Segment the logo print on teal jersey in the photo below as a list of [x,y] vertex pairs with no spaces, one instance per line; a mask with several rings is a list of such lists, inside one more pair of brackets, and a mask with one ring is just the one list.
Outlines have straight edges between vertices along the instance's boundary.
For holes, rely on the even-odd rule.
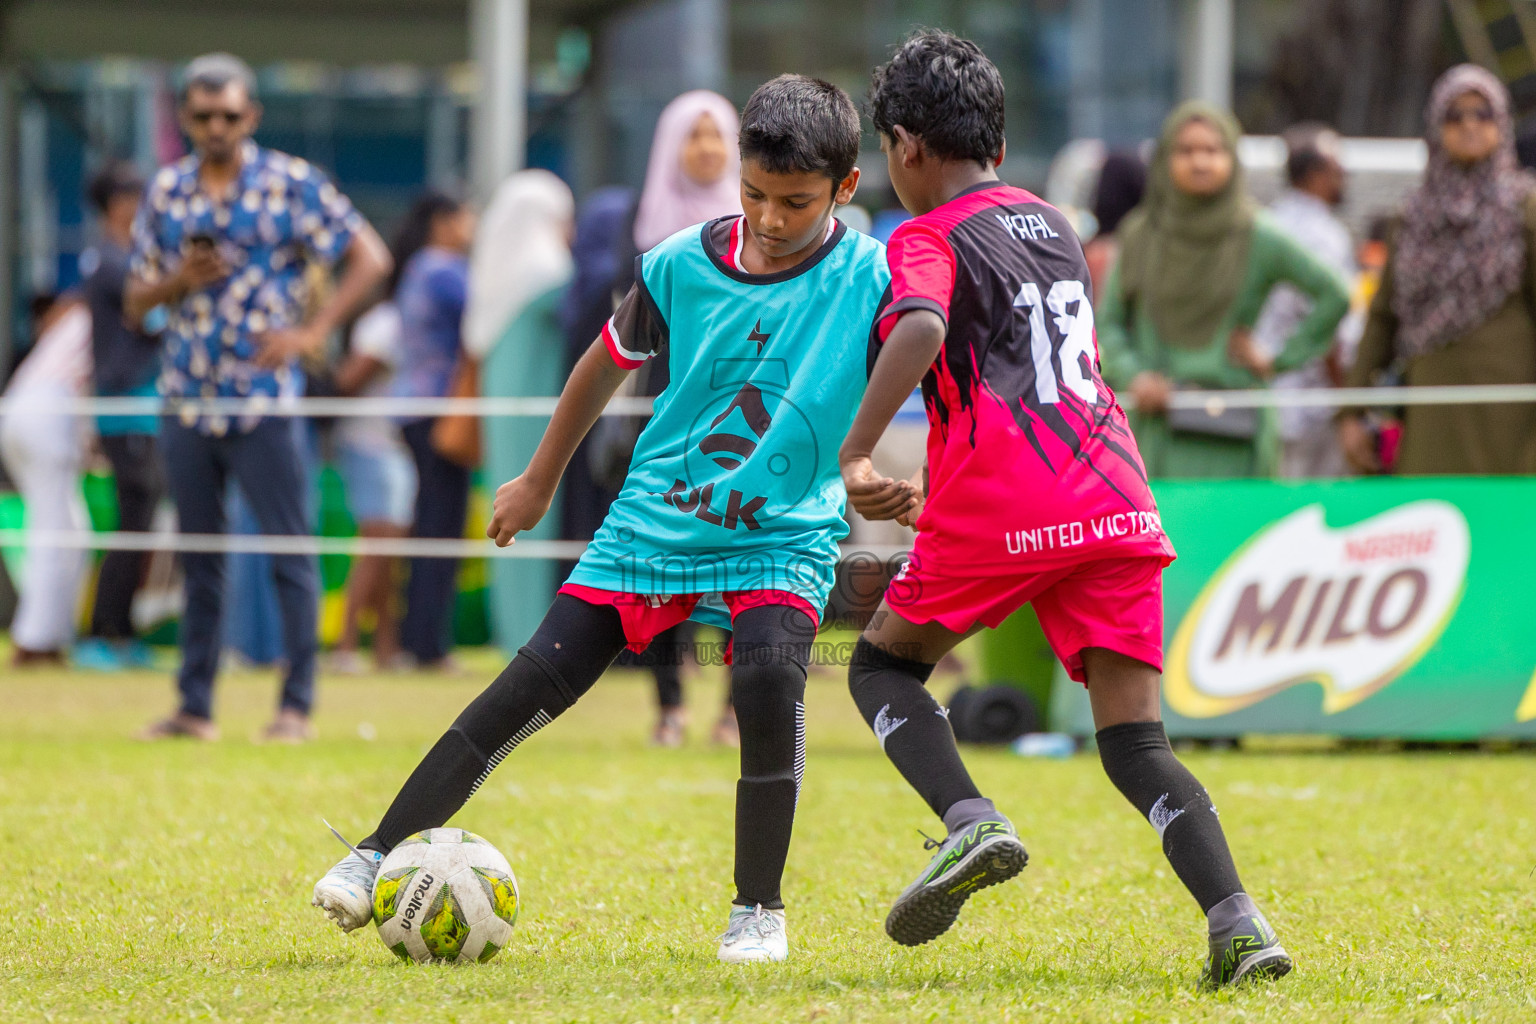
[[732,411],[739,409],[756,439],[750,439],[730,432],[710,432],[697,446],[700,451],[711,456],[713,461],[722,468],[734,470],[755,452],[758,442],[772,424],[772,418],[766,408],[761,390],[754,384],[746,383],[725,410],[711,422],[710,427],[713,431],[730,418]]
[[[689,480],[677,479],[661,498],[677,510],[728,530],[755,530],[803,501],[814,483],[819,450],[811,420],[786,397],[791,378],[787,361],[775,358],[723,358],[716,361],[710,374],[713,393],[731,392],[729,400],[707,402],[689,431],[684,470]],[[733,474],[751,462],[755,475],[766,473],[790,485],[781,492],[794,496],[782,509],[766,509],[768,497],[755,493],[750,472],[739,490],[718,479],[717,467]],[[747,336],[760,354],[772,337],[759,318]],[[696,485],[693,480],[710,480]],[[772,438],[768,432],[777,425]]]
[[762,332],[761,318],[756,321],[754,328],[748,335],[748,340],[757,344],[757,354],[760,356],[766,344],[770,339],[772,335]]

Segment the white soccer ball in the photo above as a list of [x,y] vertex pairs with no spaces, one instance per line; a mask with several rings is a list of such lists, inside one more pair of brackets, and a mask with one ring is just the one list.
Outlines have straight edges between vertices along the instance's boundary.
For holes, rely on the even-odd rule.
[[515,877],[506,858],[482,837],[457,828],[435,828],[414,835],[400,843],[381,863],[374,890],[374,921],[383,944],[402,959],[416,961],[487,962],[507,944],[519,911],[519,896]]

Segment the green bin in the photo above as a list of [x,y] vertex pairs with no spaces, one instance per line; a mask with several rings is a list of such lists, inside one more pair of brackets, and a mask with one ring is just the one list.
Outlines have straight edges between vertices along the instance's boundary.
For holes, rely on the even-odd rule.
[[1055,675],[1056,659],[1044,635],[1032,607],[1027,605],[1006,619],[997,630],[984,630],[976,639],[979,663],[978,682],[984,685],[996,684],[1013,686],[1026,693],[1036,704],[1043,722],[1047,720]]

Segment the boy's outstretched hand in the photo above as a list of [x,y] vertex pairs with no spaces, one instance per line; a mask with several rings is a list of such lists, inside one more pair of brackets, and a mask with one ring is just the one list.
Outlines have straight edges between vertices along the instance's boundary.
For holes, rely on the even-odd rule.
[[903,519],[909,524],[923,503],[923,489],[906,480],[898,481],[883,477],[874,470],[869,455],[907,397],[912,393],[941,351],[946,334],[945,319],[926,308],[904,311],[884,342],[872,372],[862,401],[839,453],[842,476],[852,507],[869,520]]
[[868,520],[886,520],[898,518],[912,512],[921,502],[921,498],[908,480],[892,480],[877,473],[868,457],[856,457],[841,463],[841,472],[850,503],[855,510]]
[[553,500],[555,488],[545,486],[532,480],[525,473],[498,487],[493,503],[493,513],[485,534],[500,547],[505,547],[514,542],[516,534],[536,526],[548,511]]

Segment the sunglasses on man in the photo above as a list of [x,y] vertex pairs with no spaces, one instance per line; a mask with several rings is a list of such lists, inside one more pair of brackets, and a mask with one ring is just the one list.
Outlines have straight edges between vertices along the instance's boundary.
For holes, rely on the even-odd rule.
[[244,112],[236,112],[224,110],[204,110],[190,112],[190,118],[199,125],[207,125],[217,119],[227,126],[233,126],[239,123],[245,116]]

